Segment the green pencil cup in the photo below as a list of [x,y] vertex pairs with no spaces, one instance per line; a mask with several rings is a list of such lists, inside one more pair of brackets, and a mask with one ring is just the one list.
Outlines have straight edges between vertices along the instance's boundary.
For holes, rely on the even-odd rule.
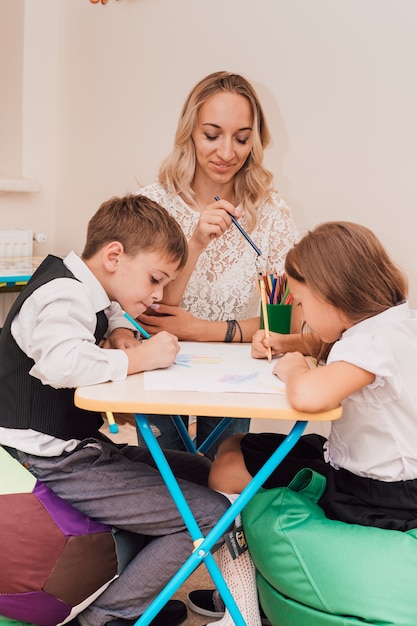
[[[270,331],[283,334],[289,334],[291,329],[292,304],[267,304],[266,306]],[[261,305],[260,322],[260,328],[264,329],[264,324],[262,307]]]

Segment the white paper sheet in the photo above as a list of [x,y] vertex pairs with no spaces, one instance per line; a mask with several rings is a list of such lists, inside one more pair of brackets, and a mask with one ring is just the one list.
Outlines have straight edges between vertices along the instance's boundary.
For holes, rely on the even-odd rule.
[[285,385],[272,372],[274,363],[270,363],[265,359],[252,359],[250,344],[203,343],[195,342],[180,342],[181,350],[177,356],[176,363],[169,368],[145,372],[144,377],[144,389],[149,390],[166,390],[261,393],[285,393]]

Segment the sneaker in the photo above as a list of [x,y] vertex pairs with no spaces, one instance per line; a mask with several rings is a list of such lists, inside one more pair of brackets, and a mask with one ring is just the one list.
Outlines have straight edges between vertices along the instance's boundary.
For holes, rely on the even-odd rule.
[[[187,603],[188,607],[197,614],[213,618],[219,618],[223,617],[225,610],[225,606],[218,590],[199,590],[193,591],[188,594]],[[271,626],[271,625],[263,610],[260,606],[261,621],[264,626]]]
[[196,613],[205,616],[215,618],[220,618],[224,615],[225,609],[224,603],[218,591],[219,590],[198,590],[190,592],[187,599],[187,604],[190,609]]

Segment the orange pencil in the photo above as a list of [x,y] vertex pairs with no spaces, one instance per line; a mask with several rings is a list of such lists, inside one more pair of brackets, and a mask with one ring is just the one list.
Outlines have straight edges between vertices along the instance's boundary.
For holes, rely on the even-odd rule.
[[[261,301],[265,333],[265,337],[270,338],[269,323],[267,311],[266,294],[265,284],[263,280],[260,281],[261,295]],[[271,362],[272,360],[272,352],[271,347],[268,347],[268,361]]]

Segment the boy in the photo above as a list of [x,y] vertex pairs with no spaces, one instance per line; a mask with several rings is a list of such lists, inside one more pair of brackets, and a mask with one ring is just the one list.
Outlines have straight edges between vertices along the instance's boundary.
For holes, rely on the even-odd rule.
[[[34,474],[60,496],[97,521],[152,538],[122,573],[74,622],[83,626],[132,625],[193,550],[192,542],[181,517],[146,448],[134,446],[116,446],[99,432],[102,421],[100,414],[79,409],[73,403],[74,387],[112,380],[123,380],[128,374],[172,365],[179,348],[177,338],[164,331],[143,342],[125,329],[129,325],[123,315],[123,309],[135,318],[151,304],[161,299],[164,287],[175,278],[187,260],[187,244],[179,225],[161,206],[143,196],[130,195],[104,202],[89,222],[86,243],[81,258],[72,251],[64,260],[49,255],[35,273],[10,310],[0,337],[0,443]],[[226,498],[206,488],[210,463],[200,456],[168,451],[167,457],[204,534],[210,530],[228,506]],[[186,607],[178,601],[169,601],[152,623],[153,626],[175,626],[186,619]]]

